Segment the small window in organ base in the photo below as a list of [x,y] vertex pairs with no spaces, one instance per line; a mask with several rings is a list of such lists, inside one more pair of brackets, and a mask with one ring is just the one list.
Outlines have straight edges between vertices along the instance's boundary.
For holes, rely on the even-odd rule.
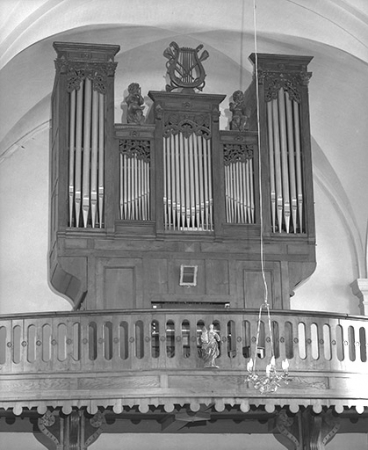
[[191,266],[181,265],[180,276],[180,285],[183,286],[196,286],[197,280],[197,272],[198,266]]

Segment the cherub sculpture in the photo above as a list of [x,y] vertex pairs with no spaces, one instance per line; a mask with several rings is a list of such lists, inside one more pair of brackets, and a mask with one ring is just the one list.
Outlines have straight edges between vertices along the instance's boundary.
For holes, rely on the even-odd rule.
[[138,83],[131,83],[128,88],[129,95],[126,97],[125,102],[127,105],[127,123],[143,124],[145,122],[145,118],[143,114],[144,106],[144,100],[141,94],[141,89]]
[[216,358],[219,356],[219,349],[218,342],[220,341],[220,337],[214,328],[214,324],[211,324],[208,331],[206,327],[203,327],[201,336],[202,352],[202,357],[205,363],[205,367],[212,368],[219,368],[215,363]]
[[244,96],[244,92],[238,90],[233,93],[233,102],[230,103],[229,108],[232,113],[232,120],[230,124],[230,129],[232,130],[243,131],[247,129],[247,122],[249,118],[250,113],[249,112],[249,108],[246,108]]

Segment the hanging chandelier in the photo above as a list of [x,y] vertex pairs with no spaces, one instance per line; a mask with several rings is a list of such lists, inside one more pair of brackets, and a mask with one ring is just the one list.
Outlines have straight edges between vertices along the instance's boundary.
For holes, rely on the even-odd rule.
[[[276,360],[274,352],[274,346],[270,312],[270,306],[268,302],[268,289],[265,275],[264,264],[263,219],[263,201],[261,177],[261,152],[258,148],[259,164],[260,218],[260,245],[261,269],[265,293],[264,298],[264,302],[261,306],[259,312],[255,350],[253,357],[251,357],[247,365],[247,369],[248,373],[244,382],[252,384],[255,389],[264,394],[276,392],[281,383],[288,384],[291,380],[288,373],[289,363],[287,359],[282,361],[282,371],[278,372],[276,366]],[[257,357],[258,359],[260,329],[263,309],[266,309],[267,313],[268,331],[271,350],[271,355],[269,364],[267,365],[264,373],[257,372],[256,367]],[[258,61],[257,36],[256,0],[253,0],[254,39],[255,53],[255,69],[257,116],[258,146],[260,141],[260,114],[258,76]]]
[[[291,380],[288,373],[289,363],[287,359],[282,360],[282,373],[277,371],[276,366],[276,362],[274,353],[273,338],[271,326],[271,321],[269,303],[266,301],[260,308],[257,329],[255,352],[254,357],[249,360],[247,367],[248,374],[246,377],[245,382],[252,383],[253,387],[261,393],[264,394],[276,392],[281,383],[288,384]],[[256,363],[258,355],[260,330],[260,326],[262,318],[262,312],[264,307],[267,311],[268,325],[268,329],[271,346],[271,356],[269,364],[266,366],[265,373],[256,372]]]

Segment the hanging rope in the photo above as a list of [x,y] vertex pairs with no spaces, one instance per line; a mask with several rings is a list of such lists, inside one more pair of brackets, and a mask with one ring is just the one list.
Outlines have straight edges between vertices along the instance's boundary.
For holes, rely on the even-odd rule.
[[264,250],[263,227],[263,203],[262,180],[262,170],[260,144],[260,111],[258,69],[257,21],[257,7],[256,0],[253,0],[253,14],[254,36],[255,67],[256,98],[257,114],[258,153],[259,169],[259,177],[260,209],[260,248],[261,270],[264,289],[264,301],[260,307],[258,320],[256,340],[256,354],[254,360],[253,370],[255,370],[258,345],[259,345],[260,327],[263,307],[267,310],[268,323],[270,335],[271,353],[271,357],[274,357],[273,335],[271,325],[270,309],[268,299],[268,288],[266,280],[264,262]]

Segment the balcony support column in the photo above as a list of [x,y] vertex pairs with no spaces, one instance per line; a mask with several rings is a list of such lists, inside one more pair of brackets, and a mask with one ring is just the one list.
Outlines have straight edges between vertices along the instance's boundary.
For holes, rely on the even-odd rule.
[[57,410],[52,412],[49,408],[46,413],[38,419],[37,424],[34,429],[34,435],[48,450],[86,450],[94,442],[95,442],[102,432],[105,419],[102,413],[98,411],[95,415],[88,417],[85,413],[84,409],[73,408],[69,415],[62,414]]
[[325,450],[327,444],[331,441],[338,431],[340,427],[340,422],[339,418],[333,416],[331,410],[316,415],[309,407],[302,412],[301,411],[296,415],[288,416],[285,410],[282,409],[275,420],[273,428],[273,433],[276,439],[289,450]]

